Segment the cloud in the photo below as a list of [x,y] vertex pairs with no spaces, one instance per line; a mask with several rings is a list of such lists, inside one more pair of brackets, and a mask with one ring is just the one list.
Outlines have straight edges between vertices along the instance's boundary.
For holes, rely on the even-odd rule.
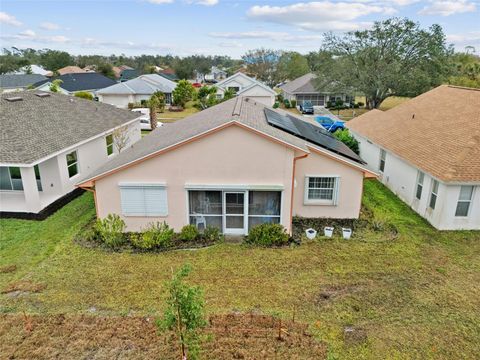
[[430,0],[430,4],[425,7],[419,11],[419,14],[424,15],[433,15],[448,16],[459,13],[472,12],[476,11],[476,6],[474,3],[467,0]]
[[60,29],[60,26],[57,24],[49,22],[44,22],[40,24],[40,28],[44,29],[45,30],[56,30]]
[[472,46],[476,49],[476,53],[480,53],[480,31],[474,31],[460,34],[448,34],[446,37],[448,42],[454,44],[457,51],[464,51],[466,46]]
[[194,3],[194,4],[206,6],[213,6],[218,4],[219,2],[219,0],[197,0],[192,2]]
[[218,43],[218,46],[224,48],[241,48],[245,46],[241,43],[234,41],[230,41],[232,42],[224,42]]
[[18,37],[23,38],[34,38],[36,37],[36,33],[32,30],[28,29],[29,30],[25,30],[17,34]]
[[352,22],[360,17],[372,14],[385,14],[389,15],[397,12],[392,6],[383,6],[358,2],[341,2],[319,1],[321,2],[299,3],[283,6],[257,5],[250,8],[247,13],[248,18],[273,23],[295,26],[304,30],[325,31],[348,31],[366,27],[370,25],[369,23],[358,23]]
[[274,41],[285,41],[290,42],[303,41],[320,40],[324,37],[318,34],[306,35],[294,35],[290,33],[286,32],[259,31],[248,31],[246,32],[215,32],[209,33],[209,37],[228,39],[233,39],[237,40],[242,39],[266,39]]
[[65,43],[70,42],[70,39],[62,35],[46,36],[41,36],[37,34],[32,30],[28,29],[12,35],[1,35],[0,38],[7,40],[14,40],[16,41],[21,40],[25,40],[33,42],[46,43]]
[[18,27],[22,25],[22,23],[15,18],[15,17],[4,12],[0,12],[0,23]]

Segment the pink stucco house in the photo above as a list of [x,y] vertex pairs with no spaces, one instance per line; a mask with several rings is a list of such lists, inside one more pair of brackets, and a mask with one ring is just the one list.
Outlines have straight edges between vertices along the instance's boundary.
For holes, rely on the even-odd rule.
[[364,162],[346,146],[319,127],[287,112],[273,109],[249,98],[237,97],[179,121],[158,128],[80,182],[77,186],[94,192],[97,214],[101,219],[111,213],[119,214],[124,220],[129,231],[136,231],[155,221],[164,221],[177,230],[190,223],[202,228],[207,225],[217,226],[226,234],[247,234],[252,226],[266,222],[280,223],[291,232],[292,216],[342,218],[357,218],[360,212],[363,178],[376,176],[365,167]]

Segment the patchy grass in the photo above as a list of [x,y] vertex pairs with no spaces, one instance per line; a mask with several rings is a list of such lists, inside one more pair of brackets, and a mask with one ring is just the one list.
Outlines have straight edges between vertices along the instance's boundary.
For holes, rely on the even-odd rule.
[[[358,234],[348,241],[337,238],[309,242],[293,248],[263,249],[223,244],[195,251],[177,251],[155,254],[137,254],[108,252],[83,248],[73,242],[74,234],[95,215],[91,193],[87,193],[78,198],[43,222],[2,219],[0,223],[0,267],[15,264],[17,271],[0,274],[0,290],[4,290],[13,284],[26,281],[45,286],[42,291],[15,297],[0,293],[0,312],[16,315],[24,311],[52,319],[53,315],[63,313],[73,317],[92,313],[109,319],[113,316],[156,316],[162,312],[165,295],[164,282],[172,270],[187,262],[194,268],[189,281],[204,287],[208,314],[255,310],[259,313],[277,315],[285,319],[294,318],[309,325],[316,338],[328,344],[330,358],[347,359],[414,359],[474,359],[480,351],[480,237],[479,231],[440,232],[435,230],[377,181],[365,181],[364,208],[380,224],[376,232]],[[393,238],[387,233],[383,234],[381,224],[395,226],[399,234]],[[17,335],[5,329],[0,332],[0,343]],[[121,320],[110,320],[119,325]]]
[[186,105],[184,110],[179,112],[174,112],[170,111],[167,109],[162,113],[157,113],[157,117],[158,121],[165,123],[170,123],[194,114],[200,111],[200,110],[194,107],[194,103],[195,102],[191,101],[186,104]]

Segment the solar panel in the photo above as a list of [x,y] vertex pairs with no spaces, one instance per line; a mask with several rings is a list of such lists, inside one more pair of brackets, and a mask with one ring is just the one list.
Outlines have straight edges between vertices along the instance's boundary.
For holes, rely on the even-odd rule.
[[290,115],[283,115],[270,109],[265,109],[265,114],[267,118],[267,122],[272,126],[280,129],[300,138],[348,158],[362,164],[365,162],[347,146],[336,138],[326,130]]

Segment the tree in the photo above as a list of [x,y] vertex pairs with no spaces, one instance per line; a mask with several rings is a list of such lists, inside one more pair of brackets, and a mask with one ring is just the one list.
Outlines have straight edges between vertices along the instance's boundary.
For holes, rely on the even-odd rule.
[[223,99],[221,100],[225,101],[234,98],[236,95],[234,90],[230,88],[229,88],[224,91]]
[[99,73],[103,74],[103,75],[112,79],[115,79],[115,74],[113,70],[113,66],[110,63],[102,62],[96,66],[96,71]]
[[480,58],[471,54],[465,53],[457,53],[452,56],[451,61],[451,75],[448,80],[448,83],[454,85],[478,88],[480,88]]
[[385,98],[393,95],[408,96],[415,96],[441,84],[446,78],[448,71],[448,59],[452,52],[451,48],[446,46],[445,36],[442,29],[439,25],[432,25],[428,30],[420,29],[419,24],[407,19],[392,18],[382,22],[375,22],[372,28],[368,30],[349,32],[342,36],[338,36],[331,33],[325,34],[324,48],[332,54],[332,58],[322,65],[322,69],[318,74],[316,85],[318,89],[333,91],[360,92],[366,96],[368,108],[377,108]]
[[29,61],[23,57],[9,50],[4,48],[3,53],[0,57],[0,74],[4,74],[10,72],[16,71],[25,66],[29,65]]
[[52,81],[49,87],[49,89],[50,91],[55,93],[59,92],[60,86],[63,82],[61,79],[56,79]]
[[360,154],[358,141],[350,134],[348,129],[344,128],[346,129],[340,129],[336,131],[335,131],[334,135],[337,139],[341,141],[346,145],[355,153],[358,155]]
[[128,145],[130,139],[128,126],[123,126],[118,128],[113,131],[113,141],[116,148],[119,153]]
[[150,120],[151,130],[154,130],[157,126],[157,111],[160,105],[160,102],[157,96],[152,96],[147,102],[147,106],[149,107],[150,113]]
[[186,103],[191,100],[192,100],[195,92],[195,90],[191,83],[186,80],[180,80],[177,84],[176,88],[173,90],[172,95],[174,104],[183,108],[184,108]]
[[197,96],[200,108],[205,109],[214,105],[217,103],[216,94],[218,89],[214,86],[204,86],[199,89]]
[[306,57],[302,55],[297,52],[284,52],[280,57],[278,64],[278,77],[282,80],[292,80],[304,75],[310,72],[308,61]]
[[86,91],[79,91],[74,94],[75,97],[86,99],[89,100],[93,100],[94,98],[92,94],[90,92]]
[[165,95],[164,93],[160,91],[156,91],[153,95],[152,93],[152,97],[156,97],[158,101],[157,106],[158,111],[161,113],[163,113],[166,105],[166,100]]
[[68,53],[63,51],[51,50],[47,50],[41,53],[39,61],[42,66],[46,69],[53,71],[55,71],[69,65],[74,65],[74,60],[72,56]]
[[190,359],[195,359],[198,357],[200,337],[198,331],[206,325],[204,314],[204,302],[202,290],[196,286],[190,286],[183,281],[191,271],[190,265],[185,265],[177,272],[172,274],[172,278],[167,284],[168,291],[167,306],[162,320],[157,322],[157,326],[163,330],[167,329],[175,331],[179,339],[182,355],[182,359],[187,359],[187,352]]
[[281,80],[278,75],[277,67],[281,53],[280,51],[268,49],[261,48],[259,49],[251,50],[241,57],[247,65],[247,71],[266,84],[271,87],[274,87]]

